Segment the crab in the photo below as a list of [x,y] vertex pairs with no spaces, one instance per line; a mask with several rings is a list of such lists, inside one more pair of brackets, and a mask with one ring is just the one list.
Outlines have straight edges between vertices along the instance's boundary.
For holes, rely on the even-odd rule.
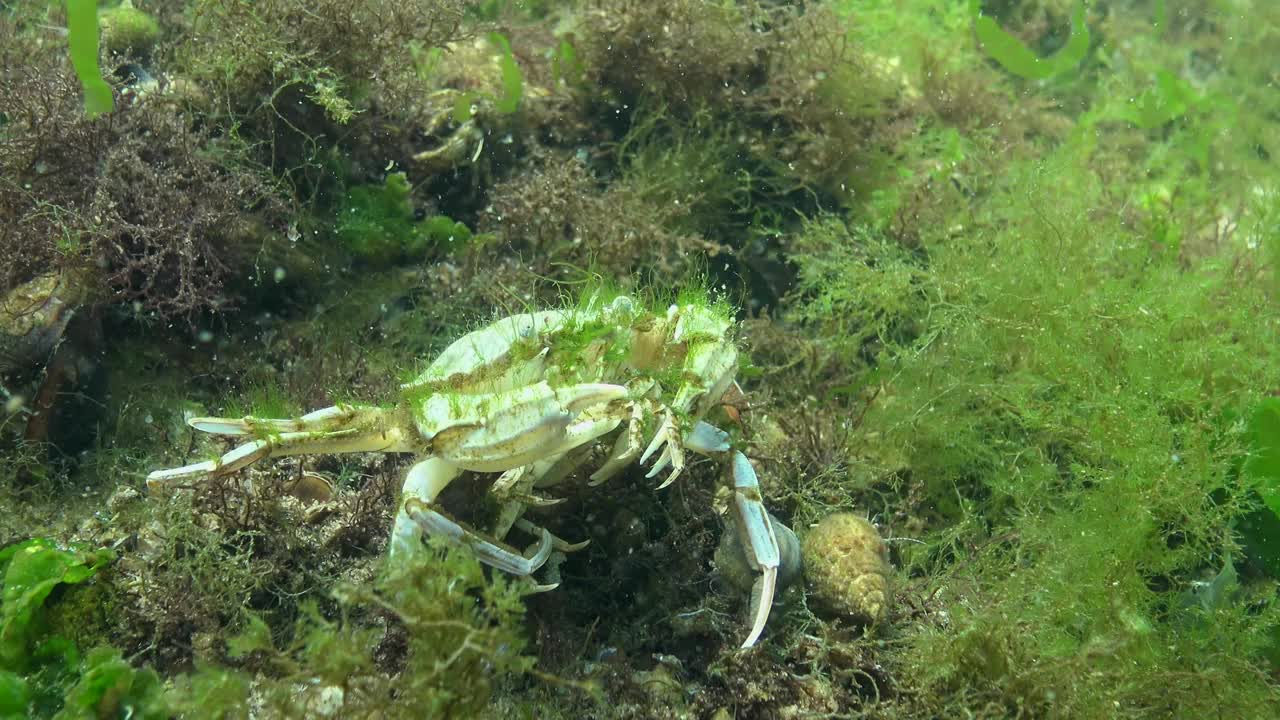
[[[657,488],[670,487],[686,468],[686,451],[713,458],[727,465],[733,488],[732,516],[756,577],[751,627],[742,648],[754,646],[766,625],[776,588],[780,552],[750,460],[730,443],[730,435],[702,419],[736,388],[737,359],[732,308],[700,298],[650,310],[628,296],[594,293],[575,307],[510,315],[454,341],[416,378],[401,386],[400,402],[392,407],[339,404],[292,419],[197,417],[188,421],[193,428],[213,434],[254,438],[215,459],[150,473],[146,481],[150,490],[227,475],[266,458],[298,454],[376,452],[417,454],[419,458],[406,474],[389,544],[392,557],[422,547],[423,536],[440,536],[470,548],[481,562],[513,575],[533,576],[555,551],[573,552],[590,542],[569,543],[522,517],[526,507],[559,503],[536,492],[554,485],[599,454],[592,451],[617,431],[606,459],[590,474],[589,486],[599,486],[632,463],[653,460],[647,478],[667,472]],[[436,501],[442,490],[465,471],[500,473],[491,490],[503,503],[492,531],[482,532],[453,517]],[[524,554],[504,541],[513,526],[538,538],[536,548]],[[558,582],[535,587],[552,590]]]

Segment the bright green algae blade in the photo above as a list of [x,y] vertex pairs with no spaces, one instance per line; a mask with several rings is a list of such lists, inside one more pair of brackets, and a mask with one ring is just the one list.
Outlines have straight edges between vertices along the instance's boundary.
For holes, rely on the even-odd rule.
[[68,45],[73,67],[82,85],[86,113],[90,117],[113,111],[113,99],[111,87],[103,80],[98,62],[99,44],[99,30],[96,0],[67,0]]

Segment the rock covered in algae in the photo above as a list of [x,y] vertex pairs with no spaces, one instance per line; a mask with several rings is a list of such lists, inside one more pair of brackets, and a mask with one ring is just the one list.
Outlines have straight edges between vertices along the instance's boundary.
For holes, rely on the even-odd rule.
[[105,8],[99,11],[99,24],[101,31],[101,44],[110,52],[122,54],[130,50],[144,54],[150,52],[160,37],[161,29],[157,21],[146,13],[134,7],[132,0],[126,0],[114,8]]
[[820,605],[833,612],[869,623],[881,621],[886,615],[890,596],[889,581],[892,570],[888,560],[887,546],[874,525],[866,519],[850,513],[838,513],[825,518],[805,535],[801,546],[806,577],[812,590],[812,596]]
[[39,276],[0,295],[0,374],[26,370],[45,361],[61,340],[80,298],[81,292],[57,274]]

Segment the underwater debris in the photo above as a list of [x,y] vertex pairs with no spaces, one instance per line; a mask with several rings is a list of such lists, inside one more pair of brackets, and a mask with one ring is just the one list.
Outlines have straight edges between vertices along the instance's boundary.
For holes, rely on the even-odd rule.
[[874,623],[883,620],[887,613],[890,597],[889,587],[892,570],[888,560],[887,546],[874,525],[866,519],[851,513],[838,513],[826,517],[805,535],[803,542],[803,555],[807,578],[815,600],[830,611],[865,622]]

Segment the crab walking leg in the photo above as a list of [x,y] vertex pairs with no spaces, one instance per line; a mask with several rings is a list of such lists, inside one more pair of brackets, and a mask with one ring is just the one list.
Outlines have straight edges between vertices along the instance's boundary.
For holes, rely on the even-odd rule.
[[[532,494],[533,487],[556,484],[581,463],[585,455],[589,454],[590,448],[576,448],[574,450],[545,459],[504,474],[500,481],[514,476],[512,484],[500,490],[496,482],[491,492],[505,501],[493,528],[493,536],[503,540],[513,525],[536,535],[541,532],[540,528],[521,518],[527,506],[550,507],[564,502],[563,498],[548,499]],[[557,538],[556,550],[572,551],[584,548],[591,542],[587,540],[578,543],[568,543]]]
[[[599,417],[591,417],[571,425],[560,443],[549,455],[530,464],[505,472],[495,483],[491,491],[505,502],[494,528],[494,535],[501,540],[521,517],[527,504],[543,507],[559,504],[561,499],[546,500],[532,494],[533,488],[555,485],[580,464],[589,448],[588,444],[599,437],[613,431],[622,420],[622,414],[607,411]],[[587,546],[590,540],[572,544],[559,541],[564,546],[579,549]],[[533,528],[530,532],[545,531],[525,521],[521,521]],[[557,549],[565,549],[557,544]]]
[[322,431],[344,429],[360,419],[381,420],[384,413],[380,408],[375,407],[338,404],[308,413],[298,418],[262,418],[247,416],[241,418],[195,417],[188,420],[190,426],[204,432],[218,435],[237,436],[266,433]]
[[[434,507],[435,498],[463,469],[512,471],[518,467],[536,450],[506,440],[511,435],[519,434],[513,426],[492,432],[487,428],[465,430],[473,437],[480,436],[479,442],[469,442],[468,434],[461,434],[445,448],[444,456],[431,457],[414,465],[406,477],[401,504],[392,535],[393,552],[401,552],[412,547],[422,532],[444,536],[472,548],[482,562],[515,575],[529,575],[545,563],[552,549],[553,537],[549,531],[530,525],[531,531],[540,532],[541,543],[533,558],[526,558],[513,548],[486,537]],[[551,460],[612,431],[622,420],[622,414],[604,409],[594,411],[581,407],[586,419],[564,426],[564,413],[550,412],[533,422],[526,422],[524,432],[538,437],[536,451],[545,460]],[[569,388],[568,399],[554,398],[575,412],[574,404],[587,405],[598,399],[604,402],[616,399],[626,388],[606,385],[581,385]],[[476,448],[487,442],[492,445],[488,457],[477,457]],[[556,465],[554,461],[538,465],[534,472],[550,472]],[[513,524],[523,508],[517,503],[508,520]],[[522,474],[511,473],[504,485],[514,485]],[[504,535],[509,526],[500,529]]]
[[778,570],[780,563],[780,553],[776,537],[761,498],[757,476],[745,455],[736,450],[732,452],[731,464],[734,487],[734,504],[735,516],[749,560],[762,572],[753,589],[756,613],[750,633],[741,647],[748,648],[755,644],[766,624],[775,594]]
[[434,507],[436,496],[461,472],[460,468],[440,458],[432,457],[413,465],[406,477],[401,505],[392,532],[390,553],[393,557],[408,552],[421,543],[421,533],[443,536],[458,544],[469,547],[481,562],[514,575],[526,576],[531,574],[546,562],[553,548],[553,536],[543,528],[539,548],[532,558],[526,558],[513,548],[488,539]]
[[[419,422],[419,429],[424,437],[430,438],[432,452],[465,469],[482,472],[503,472],[567,450],[598,437],[580,431],[579,426],[584,422],[591,424],[601,421],[611,424],[603,433],[615,428],[622,418],[608,409],[610,404],[626,398],[629,390],[621,385],[589,383],[553,388],[544,381],[530,386],[498,393],[463,395],[439,393],[428,397],[422,404],[423,415],[450,419],[445,428],[439,428]],[[457,421],[453,418],[482,418],[478,421]]]
[[677,327],[675,340],[690,336],[701,339],[691,339],[683,367],[683,376],[691,378],[717,378],[714,382],[708,381],[685,382],[680,387],[669,409],[664,409],[662,423],[639,460],[643,464],[658,448],[662,451],[645,477],[652,478],[669,466],[672,471],[657,489],[663,489],[672,484],[681,474],[685,465],[680,429],[675,414],[685,415],[692,412],[699,417],[705,415],[709,406],[723,396],[732,380],[732,370],[737,367],[737,351],[733,344],[720,339],[723,330],[710,334],[714,339],[707,339],[708,328]]
[[623,432],[619,436],[609,457],[604,464],[590,476],[588,486],[595,487],[607,481],[632,462],[641,452],[643,421],[642,410],[639,403],[632,403],[629,422]]
[[199,480],[223,476],[270,457],[320,453],[335,454],[365,452],[409,452],[415,447],[400,428],[392,427],[361,431],[355,428],[325,432],[286,432],[240,445],[217,459],[175,468],[155,471],[149,474],[146,480],[149,489],[156,489],[167,482],[178,480]]
[[[576,552],[586,548],[592,544],[590,538],[576,543],[571,543],[553,534],[551,534],[552,545],[555,550],[566,553]],[[521,530],[532,534],[540,532],[545,533],[545,529],[532,523],[526,519],[520,518],[515,522],[515,527]]]
[[585,451],[589,452],[588,444],[599,437],[613,431],[621,422],[624,417],[619,412],[606,410],[603,414],[583,419],[568,426],[556,445],[545,450],[542,457],[529,463],[504,472],[492,486],[491,492],[503,500],[522,496],[527,504],[545,506],[559,504],[562,500],[546,500],[533,497],[530,491],[535,487],[545,487],[559,483],[565,476],[579,465]]
[[664,489],[673,483],[683,471],[685,463],[678,426],[670,411],[665,411],[663,420],[649,445],[641,456],[639,461],[642,465],[657,449],[662,448],[662,452],[651,467],[650,471],[646,474],[646,478],[653,478],[670,464],[672,471],[657,489]]

